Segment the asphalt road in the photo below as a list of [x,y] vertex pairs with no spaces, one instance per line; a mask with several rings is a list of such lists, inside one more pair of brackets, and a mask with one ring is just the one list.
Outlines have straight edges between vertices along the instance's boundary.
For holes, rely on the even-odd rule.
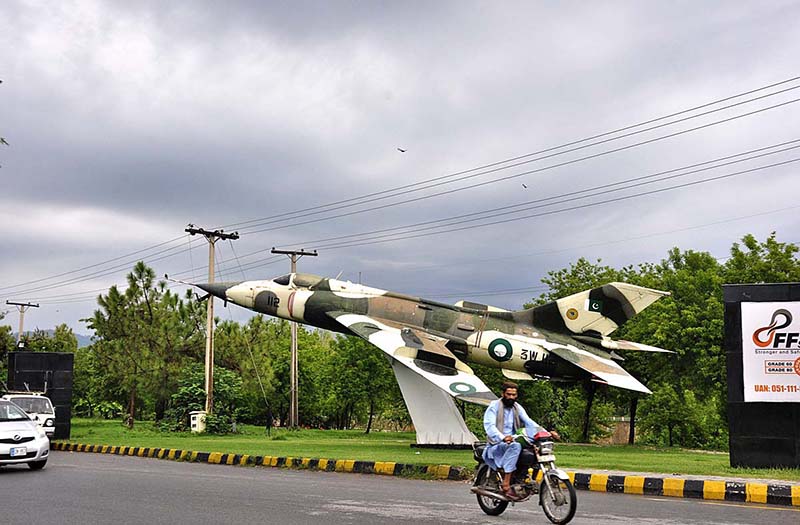
[[[488,517],[481,512],[467,483],[400,479],[382,476],[212,465],[110,455],[53,451],[46,469],[36,472],[20,467],[0,467],[0,524],[168,523],[172,524],[227,523],[335,524],[428,523],[549,523],[538,506],[529,502],[511,507],[500,517]],[[579,491],[575,524],[784,524],[800,524],[800,508],[598,493]]]

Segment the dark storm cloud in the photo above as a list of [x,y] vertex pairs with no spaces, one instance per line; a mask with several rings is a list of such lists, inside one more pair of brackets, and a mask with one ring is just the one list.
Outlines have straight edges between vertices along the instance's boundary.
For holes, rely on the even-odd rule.
[[[0,32],[0,45],[13,50],[0,85],[0,132],[12,145],[0,149],[0,207],[8,246],[1,261],[3,287],[103,261],[181,235],[187,222],[209,227],[262,218],[416,182],[581,138],[794,76],[800,43],[794,25],[800,10],[795,3],[670,3],[308,2],[173,2],[3,3],[0,8],[7,30]],[[305,270],[357,279],[359,270],[368,284],[420,293],[456,291],[504,289],[537,285],[539,277],[584,255],[618,266],[659,259],[671,246],[723,252],[745,232],[796,231],[796,215],[781,213],[681,233],[677,230],[792,204],[797,170],[792,166],[684,190],[500,225],[402,241],[328,250],[301,263]],[[241,277],[235,255],[246,263],[272,262],[261,250],[468,213],[640,176],[799,137],[798,105],[606,157],[416,203],[289,228],[265,221],[263,233],[242,236],[233,251],[225,244],[222,266],[231,277]],[[154,262],[159,274],[191,270],[203,264],[206,246],[197,240],[191,253]],[[40,311],[43,326],[87,316],[92,304],[60,306],[60,318]],[[244,272],[249,279],[280,274],[289,264],[282,260]],[[520,305],[528,296],[484,297],[507,308]],[[105,278],[124,282],[124,270]],[[399,197],[360,207],[387,205]]]

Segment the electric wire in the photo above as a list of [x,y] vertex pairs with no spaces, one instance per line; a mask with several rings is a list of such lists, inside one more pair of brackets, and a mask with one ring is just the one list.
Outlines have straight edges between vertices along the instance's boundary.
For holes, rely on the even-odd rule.
[[[552,151],[598,138],[610,135],[697,110],[708,107],[754,93],[796,81],[799,77],[793,77],[788,79],[700,105],[639,123],[627,126],[542,150],[465,170],[448,175],[432,178],[427,180],[335,202],[260,219],[256,219],[230,225],[248,224],[266,219],[295,214],[315,209],[329,207],[339,204],[363,199],[424,184],[430,182],[453,177],[490,167],[504,164],[546,152]],[[100,266],[160,247],[181,239],[178,237],[128,254],[66,272],[5,287],[0,287],[0,291],[13,289],[61,277]],[[764,98],[778,93],[774,93],[757,98]],[[129,266],[129,262],[122,266]],[[779,93],[789,90],[783,90]]]
[[[503,215],[511,214],[579,199],[587,198],[632,188],[647,184],[651,184],[698,173],[785,152],[793,149],[800,148],[800,138],[778,144],[748,151],[682,167],[584,189],[510,205],[449,217],[424,221],[406,225],[321,239],[306,241],[299,244],[313,244],[324,241],[330,241],[397,231],[414,228],[425,230],[441,227],[430,225],[451,221],[455,223],[470,222]],[[725,160],[771,149],[789,144],[795,145],[774,151],[767,152],[711,166],[706,165]],[[694,170],[685,171],[698,166],[708,166]],[[613,190],[614,186],[622,186]]]
[[[660,175],[686,170],[693,167],[706,165],[754,153],[762,152],[771,149],[790,144],[796,144],[800,139],[795,139],[767,146],[690,165],[630,179],[573,192],[568,192],[537,200],[510,206],[520,207],[529,204],[541,201],[561,199],[573,195],[631,182],[637,180],[650,178]],[[389,231],[396,231],[424,224],[429,224],[435,222],[453,221],[457,218],[483,213],[493,212],[508,207],[501,207],[456,217],[452,217],[397,227],[354,234],[295,242],[291,244],[307,245],[355,237],[361,237]],[[715,166],[720,167],[761,157],[782,152],[783,151],[775,151],[763,155],[759,155]],[[270,250],[266,248],[244,254],[239,259],[246,259]]]
[[304,221],[246,232],[240,232],[241,236],[272,231],[303,225],[380,210],[384,210],[388,208],[472,189],[554,169],[597,158],[649,144],[714,126],[795,103],[800,101],[800,97],[789,101],[710,123],[661,136],[590,155],[502,177],[447,190],[372,207]]
[[[270,429],[272,425],[272,410],[267,397],[259,371],[259,368],[254,357],[251,346],[253,345],[250,339],[243,334],[246,348],[250,356],[253,366],[253,370],[256,376],[268,414],[267,434],[270,435]],[[233,316],[230,307],[226,305],[225,307],[228,312],[231,323],[234,323]]]
[[[535,208],[531,204],[547,201],[555,201],[545,205],[561,204],[579,198],[586,198],[600,194],[627,188],[619,188],[598,193],[594,195],[586,195],[569,199],[563,198],[573,195],[579,195],[600,189],[613,187],[631,183],[632,181],[650,179],[659,175],[681,171],[697,166],[701,166],[754,153],[776,148],[784,145],[797,143],[800,139],[796,139],[769,146],[759,148],[698,163],[683,167],[607,184],[536,200],[498,208],[451,217],[391,228],[341,236],[302,242],[298,244],[311,244],[325,242],[321,247],[327,248],[331,242],[354,237],[372,236],[371,242],[387,236],[374,237],[377,233],[392,232],[442,222],[452,223],[438,226],[428,226],[422,230],[427,230],[446,227],[465,222],[472,222],[506,214],[518,213]],[[28,294],[43,290],[56,288],[78,283],[87,279],[108,275],[122,268],[126,268],[128,264],[122,264],[114,267],[104,272],[96,272],[53,285],[37,287],[27,290]],[[692,173],[703,171],[782,152],[792,148],[757,155],[702,169],[665,178],[661,180],[678,176],[685,176]],[[237,262],[244,274],[244,268],[241,264],[241,259],[266,251],[267,250],[258,250],[237,258]],[[177,254],[173,253],[159,257],[148,259],[148,264]],[[493,215],[462,220],[467,217],[479,215],[493,213]],[[155,254],[164,254],[174,250],[176,248],[168,248]],[[498,213],[494,213],[500,210],[518,208],[520,209]],[[188,272],[184,271],[175,275],[179,276]],[[190,274],[195,275],[193,267]],[[271,262],[267,262],[262,264],[267,266]],[[362,242],[353,246],[366,244]],[[349,245],[342,245],[338,247],[351,246]],[[253,269],[249,265],[247,269]],[[263,265],[260,263],[255,267]],[[650,181],[650,183],[659,181]],[[555,199],[563,199],[558,201]],[[396,239],[399,240],[406,237]]]
[[[799,76],[727,97],[635,124],[626,126],[610,131],[594,135],[577,140],[499,161],[460,171],[450,174],[432,178],[417,182],[330,203],[306,208],[265,217],[221,226],[227,228],[258,224],[268,220],[304,213],[322,208],[326,208],[403,190],[433,182],[439,181],[521,160],[533,156],[553,151],[650,124],[662,120],[708,107],[744,96],[799,80]],[[739,105],[794,89],[800,86],[796,86],[791,88],[737,104]],[[734,106],[729,106],[721,109],[727,109]]]
[[231,239],[228,239],[234,258],[241,272],[243,279],[243,280],[247,280],[246,275],[243,268],[242,267],[241,262],[236,252]]
[[707,223],[669,230],[654,232],[636,236],[631,236],[618,239],[602,241],[531,253],[507,255],[500,257],[493,257],[489,258],[452,260],[440,264],[416,266],[412,265],[404,266],[404,270],[421,271],[441,267],[449,267],[475,264],[496,263],[500,260],[504,262],[511,259],[522,259],[533,258],[565,252],[615,244],[627,243],[660,236],[671,235],[704,228],[713,227],[733,222],[752,219],[758,217],[800,209],[800,205],[795,205],[752,214],[727,218]]
[[[4,293],[8,290],[21,287],[29,284],[33,284],[80,272],[89,269],[104,265],[109,263],[128,258],[132,256],[152,250],[177,241],[182,240],[183,236],[179,236],[146,248],[141,249],[133,252],[97,263],[54,275],[8,286],[0,287],[0,292]],[[13,291],[7,294],[16,294]]]
[[[629,237],[568,247],[560,249],[510,256],[506,256],[507,259],[518,258],[531,258],[574,250],[629,242],[634,240],[638,240],[716,226],[727,223],[798,209],[800,205],[797,205],[748,215],[733,217],[713,222],[676,229]],[[438,298],[462,296],[473,297],[493,295],[516,295],[515,289],[482,291],[475,293],[465,292],[444,294],[423,292],[415,295],[430,298]],[[493,258],[449,261],[443,264],[418,267],[417,269],[428,269],[443,266],[449,267],[489,262],[496,262],[498,257]],[[42,304],[53,305],[76,303],[80,303],[95,299],[95,295],[63,301],[51,301],[51,297],[31,298]],[[180,285],[176,283],[170,283],[167,287],[172,288]],[[279,257],[268,264],[274,264],[283,259]],[[717,257],[716,260],[721,261],[731,257]],[[797,241],[784,243],[798,245]]]
[[186,236],[188,243],[188,247],[187,251],[189,256],[191,271],[191,278],[194,279],[194,267],[192,253],[192,247],[191,243],[192,239],[193,236],[187,232]]
[[314,247],[319,250],[323,249],[328,250],[384,243],[455,232],[473,228],[481,228],[494,225],[578,210],[655,194],[723,179],[798,162],[800,158],[795,158],[790,160],[723,175],[680,184],[672,186],[609,199],[596,202],[582,204],[556,210],[552,210],[518,217],[494,221],[481,224],[474,224],[452,228],[440,231],[398,236],[387,239],[379,237],[375,239],[362,242],[358,242],[334,244],[319,244]]
[[[37,286],[37,287],[7,292],[7,295],[26,295],[34,292],[66,286],[93,279],[93,278],[102,277],[115,273],[121,269],[129,268],[133,261],[129,261],[114,266],[91,272],[69,279],[50,284]],[[161,260],[181,254],[183,249],[181,245],[177,245],[154,253],[152,257],[147,259],[148,262]]]

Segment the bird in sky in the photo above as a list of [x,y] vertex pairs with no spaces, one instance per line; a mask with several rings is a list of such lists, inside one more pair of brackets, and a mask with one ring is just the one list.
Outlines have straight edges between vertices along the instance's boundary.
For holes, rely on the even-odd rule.
[[0,137],[0,144],[4,144],[4,145],[8,146],[9,144],[4,137]]
[[404,153],[408,150],[400,148],[398,146],[397,150],[402,153]]
[[523,188],[527,189],[528,188],[526,184],[522,183]]

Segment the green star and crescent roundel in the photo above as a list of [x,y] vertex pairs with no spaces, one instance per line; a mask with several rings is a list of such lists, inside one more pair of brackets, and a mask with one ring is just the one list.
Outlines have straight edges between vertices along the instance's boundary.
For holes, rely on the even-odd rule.
[[510,360],[513,355],[513,349],[511,343],[505,339],[501,338],[497,338],[490,343],[488,349],[490,356],[497,361],[502,362]]

